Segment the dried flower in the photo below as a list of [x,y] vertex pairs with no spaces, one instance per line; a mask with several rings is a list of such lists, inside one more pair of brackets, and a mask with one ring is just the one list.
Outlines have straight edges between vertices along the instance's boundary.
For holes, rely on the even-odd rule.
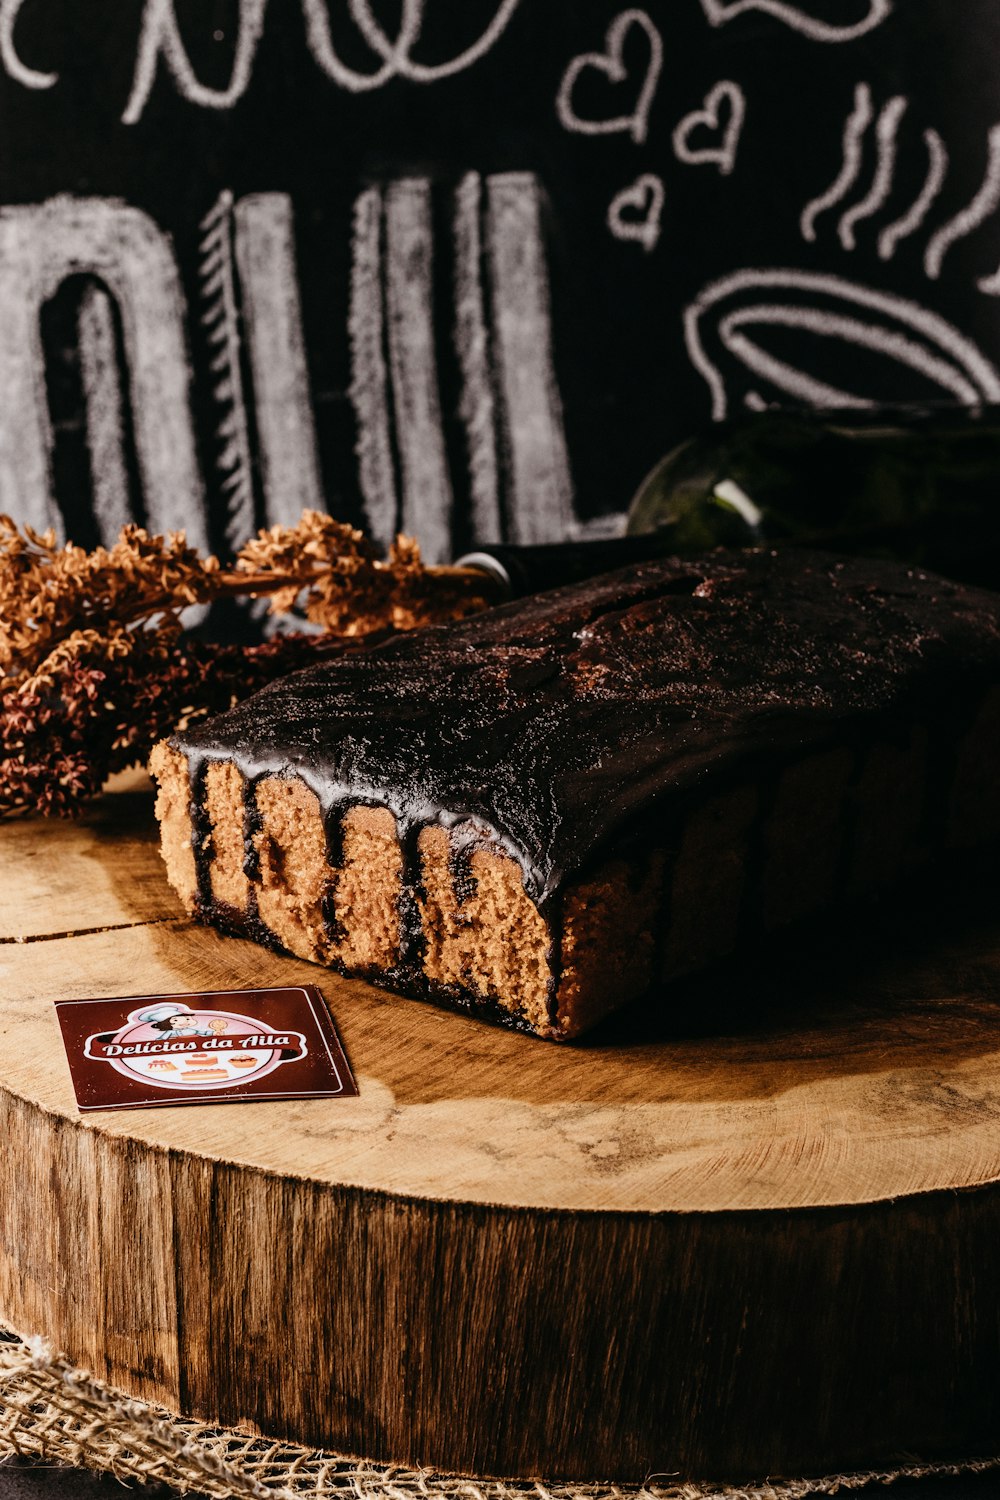
[[272,599],[272,612],[285,613],[297,603],[310,621],[338,635],[359,636],[381,629],[407,630],[467,615],[488,605],[484,576],[457,569],[424,567],[416,540],[403,536],[396,537],[386,561],[379,560],[375,547],[362,532],[309,509],[294,528],[275,526],[242,548],[236,559],[237,574],[260,581],[270,578],[279,582]]
[[[241,551],[232,572],[187,546],[183,532],[157,537],[129,525],[112,548],[88,552],[0,516],[0,816],[24,812],[74,814],[111,773],[145,759],[156,740],[197,717],[222,710],[279,675],[362,643],[373,634],[464,616],[487,605],[483,579],[458,569],[425,569],[415,543],[400,537],[383,563],[362,533],[315,512],[306,512],[298,526],[265,530]],[[325,635],[291,634],[251,647],[205,643],[185,635],[180,618],[185,607],[230,596],[271,594],[273,612],[287,612],[297,604]]]

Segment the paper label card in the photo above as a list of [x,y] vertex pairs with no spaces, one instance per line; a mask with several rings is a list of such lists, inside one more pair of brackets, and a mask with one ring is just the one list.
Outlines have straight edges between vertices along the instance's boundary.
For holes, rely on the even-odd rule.
[[80,1112],[174,1105],[357,1096],[358,1091],[334,1024],[319,988],[311,986],[57,1001],[56,1008]]

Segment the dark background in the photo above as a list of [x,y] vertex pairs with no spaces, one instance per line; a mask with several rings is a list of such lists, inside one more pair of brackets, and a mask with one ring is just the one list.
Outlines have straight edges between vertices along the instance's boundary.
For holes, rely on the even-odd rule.
[[[145,0],[23,0],[13,39],[24,64],[60,75],[49,89],[29,89],[0,70],[0,206],[39,204],[62,192],[122,199],[148,213],[173,241],[192,328],[199,305],[199,224],[222,191],[288,193],[292,199],[312,407],[325,499],[335,515],[362,522],[347,330],[352,205],[361,189],[413,175],[431,179],[435,218],[435,307],[440,395],[455,502],[454,543],[473,540],[452,325],[450,247],[454,188],[465,173],[534,172],[540,181],[553,316],[553,355],[563,407],[576,517],[581,523],[623,508],[657,457],[712,416],[709,389],[685,352],[681,314],[710,281],[744,268],[793,267],[830,273],[938,311],[1000,367],[1000,299],[976,287],[1000,265],[1000,233],[996,213],[951,248],[935,281],[924,272],[928,237],[977,195],[987,167],[989,130],[1000,118],[1000,7],[990,0],[896,0],[884,22],[852,42],[813,41],[780,16],[755,8],[712,27],[701,0],[648,0],[642,10],[663,37],[663,66],[642,143],[626,132],[586,136],[563,128],[554,103],[572,58],[604,49],[607,28],[628,6],[606,0],[522,0],[493,51],[460,75],[425,85],[397,77],[371,93],[351,94],[324,75],[308,49],[301,0],[270,0],[248,89],[230,109],[207,108],[182,98],[162,59],[141,119],[125,124]],[[843,203],[819,217],[812,245],[799,232],[801,209],[833,182],[841,164],[841,135],[859,83],[868,83],[875,114],[895,95],[905,96],[892,190],[881,211],[859,223],[853,252],[837,240],[838,216],[867,192],[875,169],[874,123],[866,132],[859,178]],[[766,347],[797,367],[866,399],[899,400],[944,394],[904,365],[836,338],[803,336],[771,328]],[[45,317],[50,393],[57,415],[53,485],[75,536],[94,541],[80,454],[71,324],[57,305]],[[671,135],[721,79],[740,84],[747,108],[732,171],[677,160]],[[222,89],[229,79],[240,12],[238,0],[174,0],[184,42],[200,82]],[[621,82],[584,68],[572,96],[578,115],[597,121],[630,112],[649,63],[648,37],[634,24],[624,39]],[[483,32],[499,0],[430,1],[414,57],[427,63],[454,56]],[[225,541],[225,507],[217,484],[217,423],[205,353],[196,331],[190,334],[197,438],[216,544]],[[664,183],[662,232],[654,249],[612,237],[606,222],[611,199],[648,172]],[[925,224],[884,261],[877,254],[878,232],[904,212],[925,179],[928,128],[936,129],[950,156],[947,178]],[[366,73],[378,64],[341,3],[328,5],[334,42],[343,61]],[[798,10],[844,25],[865,17],[870,0],[801,0]],[[691,124],[687,141],[698,150],[718,145],[725,108],[718,129]],[[400,0],[372,0],[388,35],[398,32]],[[739,362],[727,374],[732,410],[743,403]],[[257,477],[257,520],[278,512],[268,508]],[[142,516],[141,482],[134,484],[133,509]],[[506,495],[506,531],[516,533]]]

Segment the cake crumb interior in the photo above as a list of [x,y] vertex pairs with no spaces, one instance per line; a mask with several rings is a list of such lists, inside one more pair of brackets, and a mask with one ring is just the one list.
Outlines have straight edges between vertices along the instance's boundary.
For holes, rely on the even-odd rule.
[[193,912],[196,904],[197,883],[190,812],[190,786],[187,758],[179,751],[162,740],[153,749],[149,763],[150,773],[156,781],[157,789],[154,811],[160,826],[161,853],[165,863],[168,880],[189,912]]
[[548,961],[549,933],[547,924],[525,890],[521,869],[513,859],[485,848],[474,850],[469,861],[473,889],[462,902],[458,899],[450,861],[451,843],[447,830],[432,825],[421,830],[419,841],[423,898],[418,900],[425,942],[423,972],[434,985],[459,987],[495,1001],[512,1014],[522,1016],[541,1033],[549,1029],[548,1009],[551,973]]

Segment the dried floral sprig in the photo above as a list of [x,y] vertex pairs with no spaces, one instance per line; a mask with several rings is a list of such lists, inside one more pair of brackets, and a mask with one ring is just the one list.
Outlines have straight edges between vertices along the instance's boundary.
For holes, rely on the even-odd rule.
[[146,759],[154,743],[183,723],[227,707],[281,675],[342,651],[346,644],[322,637],[288,636],[250,647],[186,641],[171,646],[146,632],[127,656],[107,651],[105,642],[78,640],[60,670],[47,674],[48,688],[41,678],[0,694],[0,817],[19,813],[75,815],[112,773]]
[[[274,678],[388,629],[400,630],[465,615],[487,605],[482,578],[456,569],[424,568],[416,544],[400,537],[384,563],[361,532],[309,511],[298,526],[267,530],[243,549],[231,571],[188,546],[181,532],[161,538],[127,526],[115,546],[88,552],[0,517],[0,816],[23,812],[74,814],[109,775],[145,758],[156,740],[192,719],[223,709]],[[272,595],[272,611],[285,612],[297,605],[325,635],[291,634],[251,647],[204,643],[185,634],[180,616],[187,606],[242,595]]]
[[272,527],[244,546],[236,557],[235,580],[227,576],[222,586],[244,592],[274,592],[272,612],[287,613],[297,602],[309,620],[336,634],[355,636],[382,629],[406,630],[467,615],[489,604],[489,581],[474,570],[424,566],[416,540],[398,535],[385,561],[380,560],[372,542],[360,531],[314,511],[305,511],[296,527]]
[[9,516],[0,516],[0,674],[18,679],[38,669],[54,648],[80,630],[102,630],[112,622],[123,625],[166,608],[175,616],[187,605],[205,602],[218,592],[221,569],[215,557],[202,558],[187,545],[182,532],[153,538],[136,526],[126,527],[112,549],[99,547],[90,553],[71,544],[59,548],[52,530],[41,535],[26,525],[22,530]]

